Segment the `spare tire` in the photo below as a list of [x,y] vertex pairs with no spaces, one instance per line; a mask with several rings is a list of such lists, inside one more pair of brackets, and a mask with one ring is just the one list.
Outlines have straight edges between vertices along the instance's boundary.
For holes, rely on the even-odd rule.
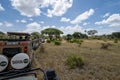
[[0,55],[0,72],[1,72],[6,69],[6,68],[8,65],[8,58],[6,56],[2,55]]
[[19,53],[14,56],[13,57],[11,60],[11,66],[15,69],[23,69],[29,65],[30,61],[30,60],[29,56],[25,53]]

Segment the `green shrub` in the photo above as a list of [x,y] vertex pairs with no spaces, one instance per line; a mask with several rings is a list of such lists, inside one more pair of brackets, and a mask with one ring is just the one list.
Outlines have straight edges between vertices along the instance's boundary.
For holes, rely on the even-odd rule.
[[40,53],[44,53],[45,52],[45,48],[43,44],[41,44],[40,47]]
[[108,49],[109,46],[112,46],[112,44],[108,43],[101,43],[101,49]]
[[50,43],[52,41],[49,39],[47,39],[47,43]]
[[76,42],[78,44],[79,48],[83,42],[83,40],[78,39]]
[[105,38],[102,39],[104,40],[102,41],[107,42],[107,39]]
[[73,43],[74,43],[74,40],[72,39],[68,42]]
[[55,40],[54,43],[56,45],[61,45],[61,42],[57,40]]
[[118,43],[118,39],[114,39],[114,43]]
[[71,55],[67,56],[66,63],[68,65],[69,69],[73,69],[78,68],[76,67],[82,68],[84,64],[84,60],[83,59],[80,55],[76,55],[70,54]]

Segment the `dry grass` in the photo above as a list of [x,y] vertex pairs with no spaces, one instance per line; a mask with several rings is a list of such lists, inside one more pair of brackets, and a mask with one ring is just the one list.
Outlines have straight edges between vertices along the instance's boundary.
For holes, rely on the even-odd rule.
[[[45,49],[43,54],[40,52],[40,48],[36,51],[35,56],[35,62],[36,62],[35,66],[38,67],[45,68],[43,69],[48,70],[50,68],[54,68],[56,71],[60,80],[120,80],[120,51],[119,53],[120,47],[120,43],[115,44],[113,41],[106,41],[113,45],[106,50],[102,49],[100,49],[101,45],[102,42],[103,44],[103,41],[91,40],[85,40],[81,46],[82,47],[78,47],[78,45],[73,43],[68,43],[64,41],[63,40],[62,45],[58,46],[56,46],[52,43],[47,43],[43,45],[44,49]],[[84,58],[85,62],[85,64],[83,68],[82,69],[76,68],[78,69],[73,69],[69,70],[65,63],[66,57],[70,54],[79,54]],[[42,78],[38,79],[41,80],[41,79]]]

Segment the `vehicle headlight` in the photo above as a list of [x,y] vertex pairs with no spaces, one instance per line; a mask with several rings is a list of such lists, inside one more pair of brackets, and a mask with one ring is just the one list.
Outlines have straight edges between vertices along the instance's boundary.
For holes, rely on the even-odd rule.
[[15,69],[23,69],[29,65],[30,61],[30,60],[29,56],[25,53],[19,53],[14,56],[13,57],[11,60],[11,66]]
[[8,65],[8,60],[6,56],[2,55],[0,55],[0,72],[1,72],[6,69],[6,68]]

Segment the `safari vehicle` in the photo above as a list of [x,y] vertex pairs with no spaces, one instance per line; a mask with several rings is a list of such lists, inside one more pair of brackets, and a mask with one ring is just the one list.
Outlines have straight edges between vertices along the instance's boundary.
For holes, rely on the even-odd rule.
[[[13,32],[8,32],[7,34],[7,38],[3,39],[0,39],[0,58],[6,61],[6,64],[5,62],[1,62],[0,65],[5,65],[5,63],[7,67],[5,68],[7,69],[13,68],[13,66],[12,65],[8,65],[9,60],[10,61],[13,60],[14,56],[18,54],[19,53],[25,53],[19,56],[27,57],[28,58],[24,60],[25,61],[27,62],[27,60],[29,57],[30,59],[30,63],[33,57],[32,54],[33,56],[32,43],[29,38],[31,36],[27,33],[23,33]],[[17,61],[12,61],[14,64],[17,63],[23,62],[19,60]],[[4,67],[3,69],[1,68],[0,67],[0,72],[4,70]],[[14,67],[15,69],[17,68],[15,67]],[[18,60],[18,57],[17,58]],[[8,61],[7,60],[8,58]]]
[[30,40],[30,35],[27,33],[10,32],[7,33],[7,38],[5,39],[0,39],[0,80],[37,80],[37,73],[34,71],[38,70],[42,72],[43,72],[44,76],[44,80],[58,80],[54,70],[50,70],[46,72],[43,69],[39,68],[34,68],[30,67],[32,59],[33,59],[33,50],[37,49],[37,48],[39,45],[38,40]]

